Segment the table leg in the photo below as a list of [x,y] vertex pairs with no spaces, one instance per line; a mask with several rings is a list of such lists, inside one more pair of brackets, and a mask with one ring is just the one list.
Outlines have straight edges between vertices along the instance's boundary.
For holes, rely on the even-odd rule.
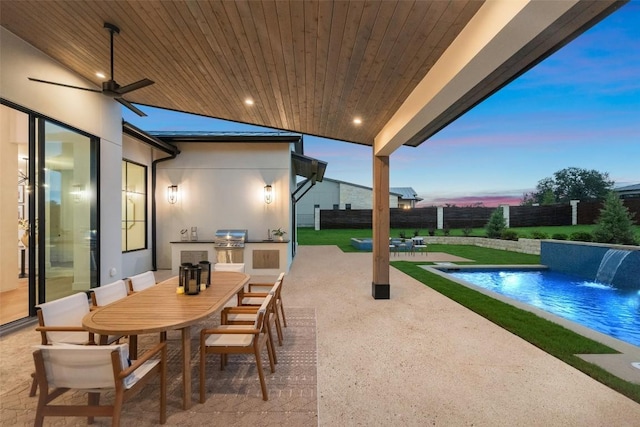
[[191,328],[188,326],[182,328],[182,342],[183,364],[183,402],[183,409],[188,410],[191,406],[191,369],[190,365],[191,347],[190,334]]
[[129,338],[129,355],[130,359],[135,360],[137,359],[137,355],[138,351],[137,347],[137,335],[130,335]]

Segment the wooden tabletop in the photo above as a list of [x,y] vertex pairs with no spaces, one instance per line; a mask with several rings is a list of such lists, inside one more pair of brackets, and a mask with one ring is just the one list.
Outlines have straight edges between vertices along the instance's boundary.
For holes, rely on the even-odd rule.
[[83,326],[89,331],[100,334],[121,335],[139,335],[182,328],[188,326],[217,311],[242,288],[249,280],[250,276],[243,273],[233,272],[211,272],[211,286],[197,295],[177,294],[178,277],[172,278],[91,312],[84,317]]

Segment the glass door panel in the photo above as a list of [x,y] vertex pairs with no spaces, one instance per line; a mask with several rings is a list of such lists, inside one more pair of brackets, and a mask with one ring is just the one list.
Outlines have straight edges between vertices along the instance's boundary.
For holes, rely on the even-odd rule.
[[40,251],[44,258],[45,301],[51,301],[81,291],[86,291],[95,285],[97,267],[95,246],[95,208],[93,207],[95,178],[94,144],[91,138],[53,123],[45,121],[43,154],[42,207],[43,221],[39,221],[42,230],[39,234],[39,243],[44,245],[44,251]]
[[6,324],[29,316],[29,218],[29,118],[27,114],[5,105],[0,105],[0,228],[1,232],[0,249],[0,324]]

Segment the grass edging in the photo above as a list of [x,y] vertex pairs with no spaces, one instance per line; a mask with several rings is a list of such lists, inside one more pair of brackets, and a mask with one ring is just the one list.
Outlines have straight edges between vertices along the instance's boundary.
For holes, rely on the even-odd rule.
[[626,381],[614,375],[603,369],[580,358],[575,354],[615,354],[617,351],[525,310],[520,309],[432,273],[428,272],[415,263],[406,261],[392,261],[391,265],[411,277],[505,329],[529,342],[542,350],[579,370],[612,389],[617,391],[640,404],[640,385]]

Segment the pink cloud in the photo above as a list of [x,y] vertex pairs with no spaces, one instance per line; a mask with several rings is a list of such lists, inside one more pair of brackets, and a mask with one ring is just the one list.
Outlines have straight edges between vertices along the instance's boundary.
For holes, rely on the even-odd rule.
[[519,197],[511,195],[486,195],[484,196],[469,196],[446,198],[442,198],[426,199],[418,204],[418,207],[453,205],[461,207],[472,206],[480,204],[485,207],[497,207],[504,204],[515,206],[520,205],[522,197]]

